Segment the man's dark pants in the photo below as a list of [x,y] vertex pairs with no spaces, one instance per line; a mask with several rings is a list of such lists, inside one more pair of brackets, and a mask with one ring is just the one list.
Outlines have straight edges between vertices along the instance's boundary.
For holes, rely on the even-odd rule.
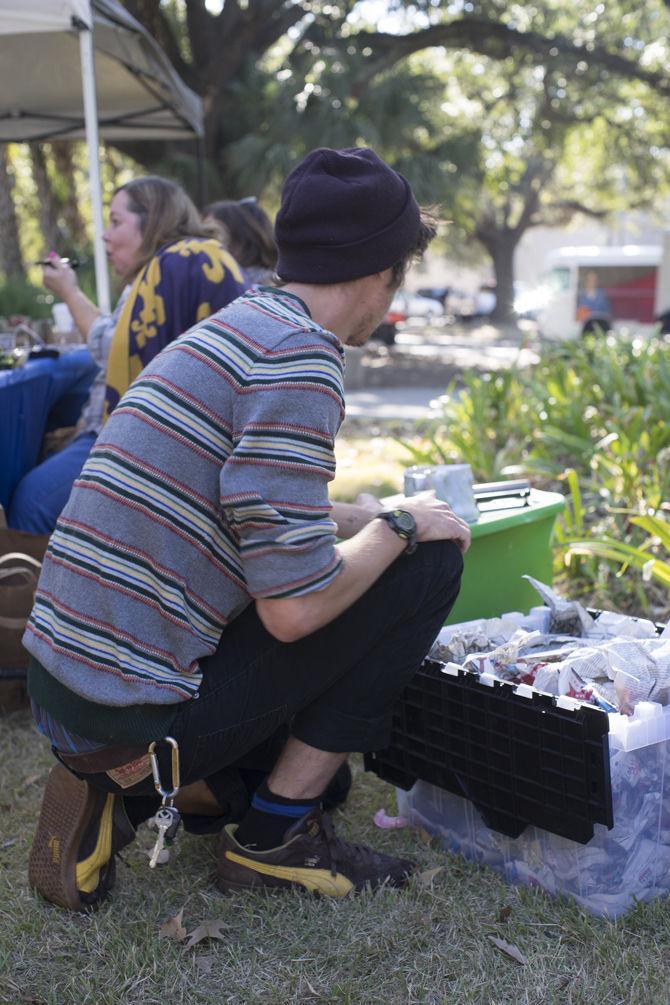
[[[415,553],[398,558],[360,599],[324,628],[294,643],[280,643],[263,628],[253,603],[225,629],[217,651],[201,661],[203,680],[198,697],[182,705],[170,731],[179,744],[183,785],[205,779],[221,804],[227,820],[239,817],[246,808],[247,795],[240,780],[246,772],[261,778],[272,766],[288,733],[312,747],[333,752],[364,752],[383,748],[388,744],[393,707],[399,695],[416,671],[457,598],[463,563],[459,548],[450,540],[420,544]],[[149,816],[157,805],[150,778],[123,792],[128,814],[136,822]],[[110,791],[122,792],[105,774],[85,775],[92,784]],[[169,757],[160,758],[168,777]]]

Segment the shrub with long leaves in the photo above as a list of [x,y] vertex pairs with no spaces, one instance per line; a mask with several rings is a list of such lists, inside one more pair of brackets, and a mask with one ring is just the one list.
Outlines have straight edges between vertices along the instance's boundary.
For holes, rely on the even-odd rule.
[[[668,585],[662,576],[666,560],[653,554],[666,540],[658,531],[664,523],[661,511],[670,505],[670,343],[666,338],[612,337],[591,339],[545,347],[537,364],[524,370],[515,367],[502,374],[479,376],[467,375],[460,388],[452,382],[441,400],[442,414],[427,428],[421,444],[408,446],[413,463],[439,463],[463,461],[470,463],[477,480],[487,481],[525,473],[538,487],[568,487],[569,506],[556,531],[559,566],[572,580],[572,586],[595,601],[638,607],[660,602],[652,583]],[[645,578],[631,576],[628,570],[645,568]],[[619,575],[610,563],[618,561],[624,571]],[[653,519],[661,522],[654,533],[650,530]]]

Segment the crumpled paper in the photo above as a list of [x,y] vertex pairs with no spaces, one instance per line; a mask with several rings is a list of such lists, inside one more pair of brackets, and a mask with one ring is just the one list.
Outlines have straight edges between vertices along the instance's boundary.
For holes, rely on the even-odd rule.
[[646,619],[637,618],[609,611],[601,611],[592,623],[588,636],[592,638],[621,638],[625,637],[636,638],[658,638],[658,634],[654,623]]
[[550,609],[551,615],[549,633],[571,635],[578,637],[588,635],[593,626],[593,620],[584,607],[577,601],[566,600],[554,592],[550,587],[528,575],[523,576],[536,590]]
[[604,611],[594,620],[578,602],[564,600],[547,585],[525,576],[546,602],[547,608],[533,608],[527,617],[515,612],[496,618],[473,621],[443,629],[430,654],[435,659],[458,664],[472,672],[490,674],[505,681],[532,685],[536,690],[556,696],[563,695],[591,703],[608,712],[631,713],[639,701],[651,701],[665,705],[670,702],[670,629],[659,635],[652,621]]

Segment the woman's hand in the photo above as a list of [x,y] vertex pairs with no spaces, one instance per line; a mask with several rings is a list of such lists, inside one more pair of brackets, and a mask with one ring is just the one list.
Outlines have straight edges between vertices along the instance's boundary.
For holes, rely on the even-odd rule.
[[75,272],[70,266],[62,263],[58,255],[51,251],[47,257],[49,264],[43,267],[43,284],[60,299],[67,303],[69,299],[79,288]]
[[43,281],[45,286],[67,305],[72,315],[77,328],[83,338],[87,339],[92,326],[101,313],[99,309],[89,300],[79,287],[75,273],[69,265],[64,265],[54,251],[50,252],[47,257],[49,264],[43,267]]

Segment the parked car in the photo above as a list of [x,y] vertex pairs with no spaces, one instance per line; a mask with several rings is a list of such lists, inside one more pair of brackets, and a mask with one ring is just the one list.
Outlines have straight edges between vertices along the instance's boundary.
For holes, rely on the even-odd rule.
[[389,346],[394,344],[397,332],[397,325],[406,321],[406,316],[403,311],[394,307],[395,299],[394,299],[383,321],[372,334],[370,338],[380,341]]
[[446,306],[447,313],[453,318],[458,320],[472,317],[475,309],[475,293],[456,288],[452,288],[449,293]]
[[496,288],[494,283],[485,283],[480,285],[475,295],[474,304],[474,317],[488,316],[493,312],[496,306]]
[[[496,306],[496,285],[492,282],[481,283],[476,291],[470,294],[462,294],[461,299],[454,304],[450,297],[449,311],[458,318],[465,320],[488,317],[492,314]],[[536,298],[532,295],[533,291],[529,290],[522,282],[514,281],[514,311],[520,317],[533,317],[532,311],[537,307]]]
[[433,286],[435,287],[421,288],[416,291],[420,296],[439,301],[442,304],[443,310],[446,310],[448,300],[452,289],[448,286]]
[[400,290],[394,297],[388,312],[382,323],[375,331],[371,337],[379,340],[388,345],[393,345],[397,333],[398,325],[415,318],[421,318],[430,320],[444,315],[444,309],[442,303],[438,300],[405,290]]
[[444,315],[444,308],[442,302],[437,299],[408,291],[401,290],[395,296],[391,307],[403,311],[407,318],[435,318]]

